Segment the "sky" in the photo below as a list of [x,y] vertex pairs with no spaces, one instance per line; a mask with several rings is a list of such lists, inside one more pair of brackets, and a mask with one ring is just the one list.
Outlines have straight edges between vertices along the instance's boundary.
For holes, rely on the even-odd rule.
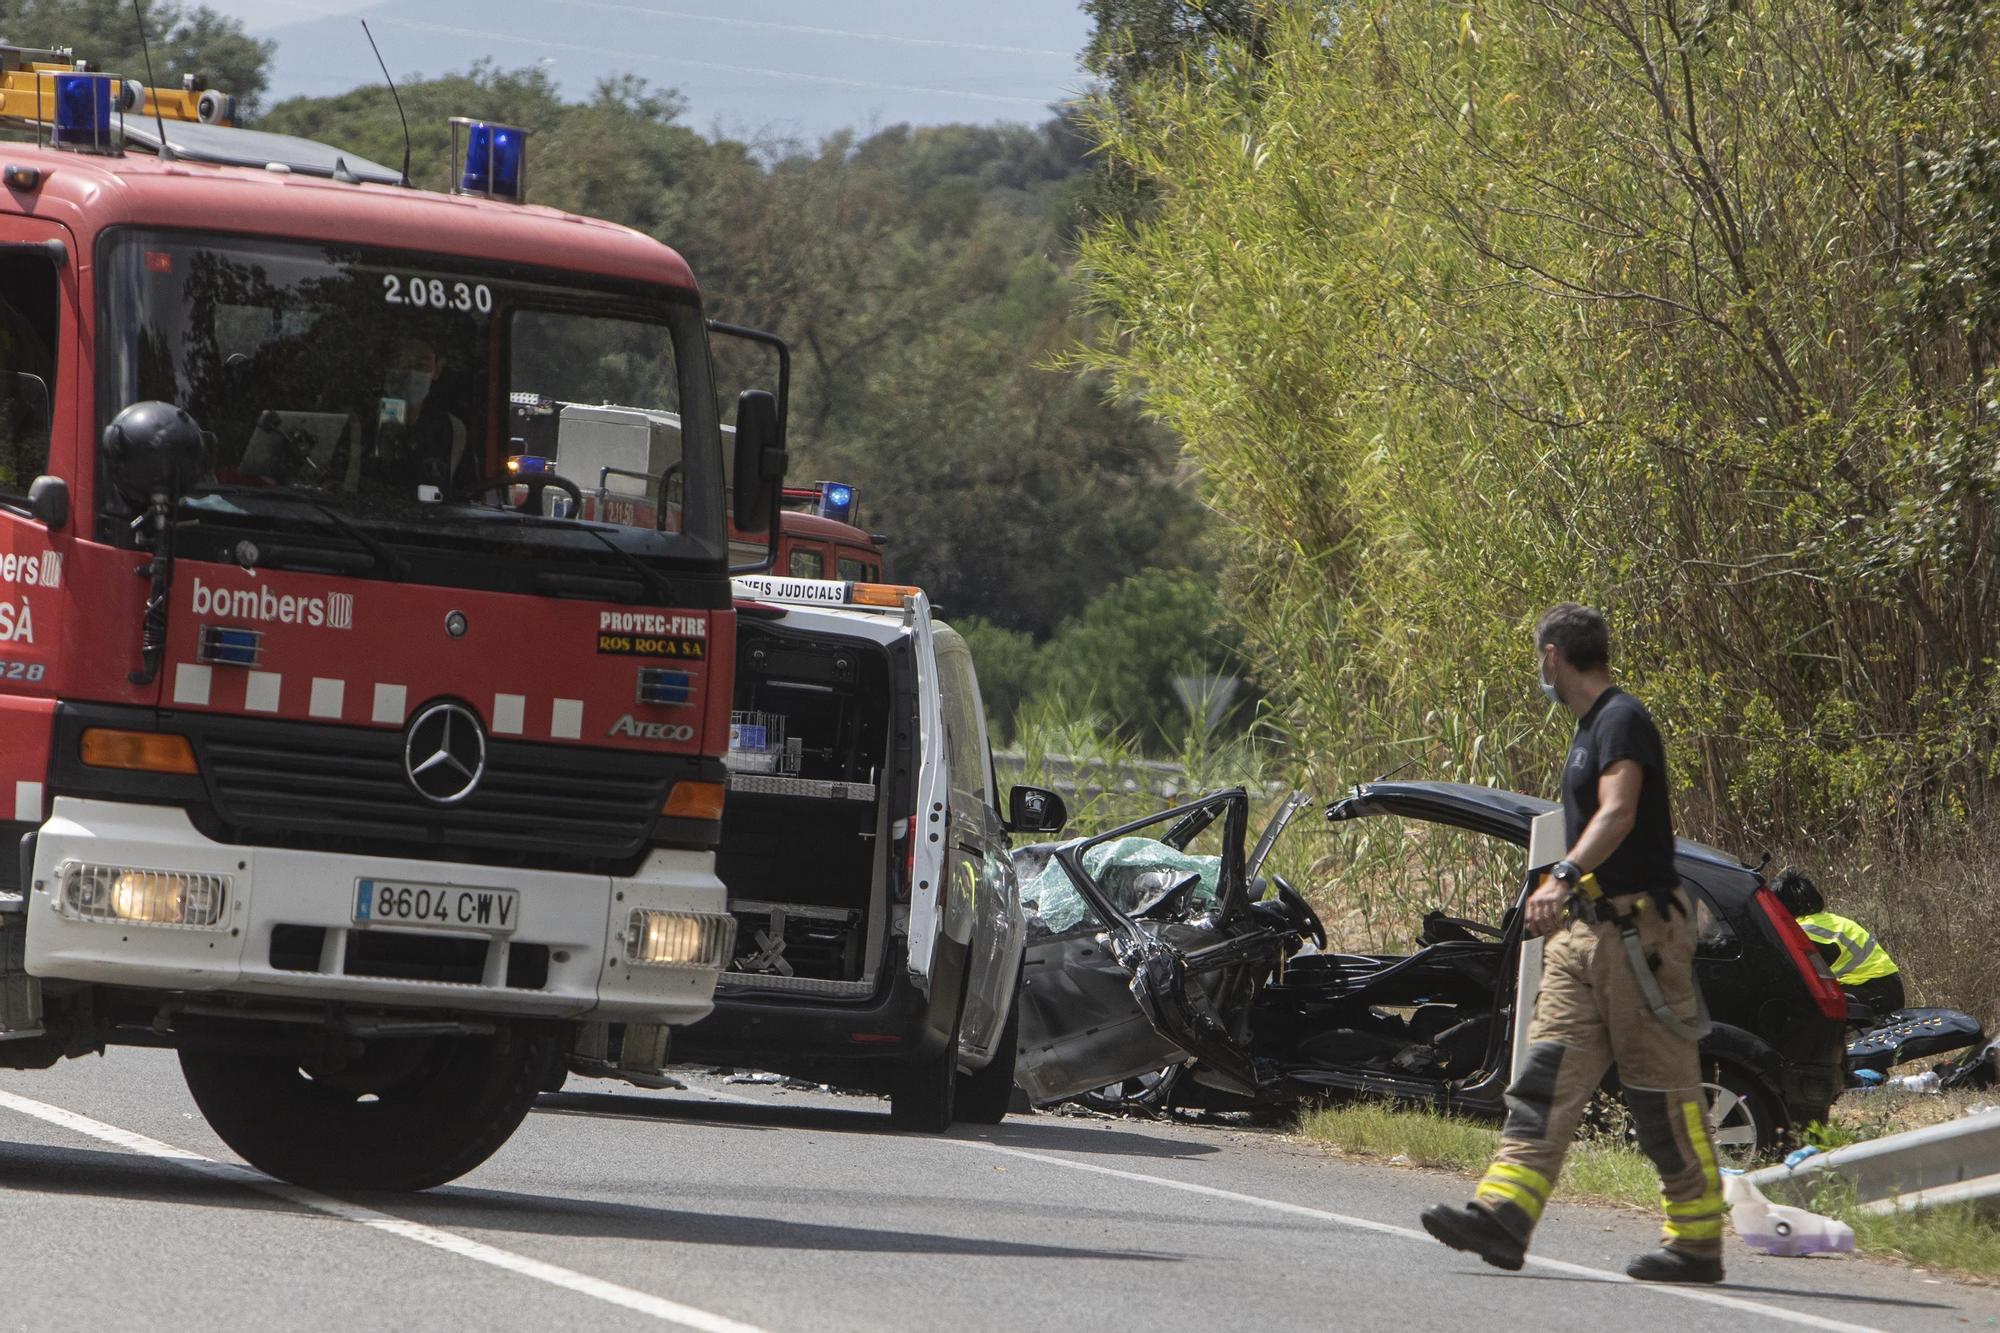
[[366,18],[397,76],[446,74],[485,56],[506,68],[542,64],[570,97],[586,96],[600,77],[627,72],[680,92],[689,104],[684,124],[737,137],[815,139],[841,128],[869,130],[895,124],[1045,120],[1051,104],[1077,92],[1086,80],[1076,60],[1089,31],[1078,0],[199,0],[243,22],[250,33],[278,41],[267,104],[289,96],[333,94],[380,78],[357,20]]

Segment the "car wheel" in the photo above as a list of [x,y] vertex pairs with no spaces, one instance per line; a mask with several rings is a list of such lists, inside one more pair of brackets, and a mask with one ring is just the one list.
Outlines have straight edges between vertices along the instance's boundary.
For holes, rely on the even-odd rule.
[[1074,1100],[1092,1109],[1107,1113],[1156,1112],[1167,1109],[1182,1066],[1175,1064],[1080,1094]]
[[208,1049],[180,1051],[183,1076],[203,1116],[225,1142],[255,1168],[290,1183],[328,1190],[422,1190],[469,1172],[493,1154],[521,1124],[544,1083],[556,1049],[550,1035],[505,1027],[494,1035],[378,1040],[367,1043],[359,1057],[334,1065],[308,1058]]
[[1781,1145],[1784,1128],[1774,1099],[1758,1080],[1730,1064],[1717,1065],[1703,1086],[1708,1102],[1708,1122],[1720,1166],[1742,1169],[1775,1154]]
[[1018,1055],[1020,999],[1017,993],[1007,1021],[1000,1034],[992,1057],[986,1067],[974,1073],[959,1075],[956,1093],[955,1119],[962,1123],[996,1125],[1003,1121],[1010,1108],[1014,1092],[1014,1074]]

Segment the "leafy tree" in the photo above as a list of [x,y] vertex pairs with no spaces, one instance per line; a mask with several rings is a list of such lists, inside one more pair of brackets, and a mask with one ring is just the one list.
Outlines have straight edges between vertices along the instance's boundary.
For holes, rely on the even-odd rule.
[[[246,36],[241,22],[205,7],[150,0],[140,0],[155,80],[162,86],[177,86],[189,73],[238,98],[240,115],[254,112],[266,88],[274,43]],[[69,48],[96,68],[143,82],[147,71],[131,0],[0,0],[0,31],[17,44],[50,49]]]
[[1190,570],[1154,569],[1131,576],[1090,604],[1077,619],[1064,626],[1043,649],[1042,688],[1055,696],[1100,710],[1129,739],[1141,743],[1178,739],[1190,712],[1176,688],[1177,677],[1232,674],[1241,667],[1219,630],[1223,620],[1213,580]]
[[1981,0],[1785,0],[1749,7],[1660,0],[1490,0],[1470,6],[1384,5],[1330,32],[1306,14],[1284,14],[1257,46],[1219,41],[1205,82],[1152,77],[1099,112],[1105,156],[1151,191],[1148,214],[1098,226],[1082,260],[1118,334],[1093,361],[1182,435],[1231,534],[1227,604],[1265,680],[1291,702],[1293,727],[1330,769],[1420,764],[1540,788],[1561,735],[1526,680],[1527,628],[1540,607],[1570,597],[1604,604],[1613,618],[1619,662],[1675,736],[1685,811],[1713,830],[1821,838],[1838,829],[1896,839],[1991,808],[2000,722],[2000,434],[1994,426],[2000,196],[1990,139],[2000,94],[1992,5]]
[[1264,59],[1273,20],[1285,0],[1085,0],[1083,7],[1094,27],[1083,56],[1086,67],[1106,81],[1115,96],[1124,97],[1146,80],[1206,70],[1222,46],[1241,48],[1254,60]]

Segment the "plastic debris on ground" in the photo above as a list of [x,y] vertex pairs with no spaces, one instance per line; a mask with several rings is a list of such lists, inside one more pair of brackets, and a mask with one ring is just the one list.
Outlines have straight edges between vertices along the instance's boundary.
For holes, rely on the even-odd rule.
[[1753,1249],[1777,1257],[1799,1257],[1822,1253],[1850,1253],[1854,1246],[1854,1233],[1847,1224],[1800,1208],[1771,1202],[1743,1174],[1729,1173],[1724,1175],[1724,1196],[1731,1208],[1731,1218],[1739,1238]]

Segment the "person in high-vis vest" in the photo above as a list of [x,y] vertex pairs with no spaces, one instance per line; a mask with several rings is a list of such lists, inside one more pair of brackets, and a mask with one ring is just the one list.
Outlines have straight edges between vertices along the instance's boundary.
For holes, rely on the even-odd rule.
[[1906,997],[1900,970],[1880,941],[1860,924],[1827,910],[1823,895],[1809,878],[1795,870],[1786,870],[1778,879],[1773,890],[1826,960],[1830,972],[1848,995],[1866,1005],[1879,1020],[1905,1007]]
[[1597,611],[1567,603],[1544,614],[1534,630],[1542,688],[1577,719],[1560,780],[1567,854],[1546,873],[1522,906],[1526,930],[1547,937],[1540,990],[1506,1102],[1500,1148],[1468,1205],[1428,1207],[1420,1219],[1431,1236],[1502,1269],[1519,1270],[1587,1104],[1614,1062],[1640,1147],[1660,1172],[1665,1216],[1661,1248],[1632,1259],[1625,1272],[1643,1282],[1720,1283],[1724,1202],[1696,1044],[1708,1025],[1693,973],[1695,931],[1690,900],[1676,872],[1664,743],[1644,705],[1610,683],[1608,626]]

